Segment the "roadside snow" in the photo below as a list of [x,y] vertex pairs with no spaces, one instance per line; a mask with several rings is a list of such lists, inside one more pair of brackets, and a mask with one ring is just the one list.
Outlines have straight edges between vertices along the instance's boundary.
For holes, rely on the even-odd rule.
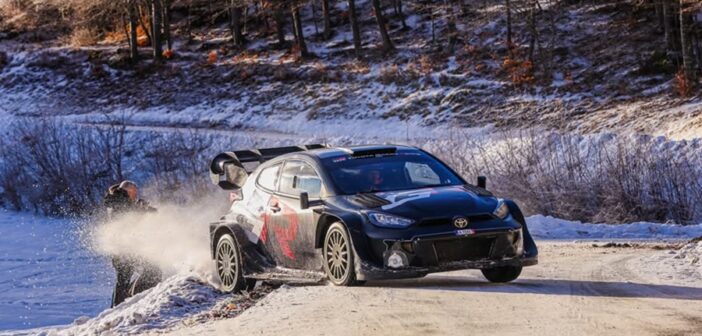
[[543,239],[652,239],[689,239],[702,236],[702,224],[694,225],[682,225],[639,222],[628,224],[596,224],[584,223],[577,221],[571,221],[555,218],[550,216],[534,215],[526,219],[530,233],[536,238]]
[[99,335],[107,333],[112,334],[133,334],[171,327],[181,323],[184,319],[211,308],[228,297],[212,287],[196,275],[178,275],[167,279],[154,288],[136,295],[113,309],[107,309],[94,318],[84,317],[79,317],[70,325],[63,327],[28,330],[26,334],[39,335]]
[[661,279],[667,281],[686,284],[692,286],[699,287],[702,282],[702,241],[697,241],[688,243],[676,250],[663,250],[653,255],[637,259],[631,260],[630,265],[647,270],[646,277],[652,279]]
[[[246,295],[224,295],[212,285],[211,275],[194,270],[190,272],[181,272],[165,280],[154,288],[132,297],[114,309],[107,309],[95,317],[81,316],[68,325],[27,330],[0,332],[0,335],[41,335],[45,336],[121,334],[131,334],[176,331],[183,326],[196,325],[212,319],[236,316],[262,297],[260,296],[252,300]],[[691,225],[687,226],[651,223],[637,223],[618,225],[583,223],[539,215],[526,218],[531,232],[538,239],[546,240],[563,239],[685,239],[696,236],[702,236],[702,225]],[[654,279],[668,279],[697,285],[702,279],[702,241],[685,245],[681,250],[663,250],[629,260],[628,264],[636,268],[651,268],[650,276]],[[547,245],[552,243],[541,242]]]
[[0,330],[31,328],[68,323],[78,316],[85,315],[95,315],[110,304],[111,285],[115,275],[107,259],[94,253],[81,243],[82,224],[68,219],[54,219],[30,213],[0,210]]

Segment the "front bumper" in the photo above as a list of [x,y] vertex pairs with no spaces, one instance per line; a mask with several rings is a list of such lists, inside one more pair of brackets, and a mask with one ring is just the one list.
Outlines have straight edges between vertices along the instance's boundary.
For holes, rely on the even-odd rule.
[[357,277],[361,280],[390,279],[421,277],[429,273],[468,269],[481,269],[508,266],[530,266],[538,263],[538,253],[529,232],[519,224],[503,222],[503,225],[491,230],[454,230],[413,236],[406,239],[400,237],[384,238],[377,235],[366,240],[371,253],[367,253],[359,257],[356,266]]
[[412,266],[399,269],[394,269],[386,267],[381,268],[366,262],[361,261],[356,270],[358,279],[363,280],[403,279],[408,278],[416,278],[425,276],[432,273],[471,269],[482,269],[509,266],[520,266],[524,267],[538,264],[538,257],[531,257],[529,258],[515,258],[500,260],[470,260],[458,261],[431,267],[416,267]]

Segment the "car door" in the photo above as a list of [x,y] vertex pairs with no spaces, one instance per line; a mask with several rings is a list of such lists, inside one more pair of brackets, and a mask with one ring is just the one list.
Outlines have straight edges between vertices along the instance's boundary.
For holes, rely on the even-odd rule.
[[280,265],[285,267],[309,270],[321,270],[322,264],[321,258],[314,248],[315,230],[315,215],[312,209],[300,209],[300,193],[307,192],[311,200],[320,199],[323,188],[321,180],[313,167],[305,161],[297,160],[286,160],[280,175],[278,185],[278,190],[269,203],[270,217],[270,226],[268,234],[273,237],[277,244],[276,250],[281,254]]

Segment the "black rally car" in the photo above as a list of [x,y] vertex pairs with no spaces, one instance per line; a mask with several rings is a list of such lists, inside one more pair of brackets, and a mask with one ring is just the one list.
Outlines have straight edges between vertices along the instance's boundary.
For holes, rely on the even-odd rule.
[[514,202],[495,197],[485,189],[485,178],[478,178],[478,186],[469,184],[441,161],[421,149],[403,146],[360,146],[345,148],[331,148],[321,145],[301,146],[227,152],[215,156],[210,167],[212,181],[222,188],[231,191],[232,207],[220,222],[210,224],[212,254],[224,291],[234,291],[243,288],[250,279],[265,278],[273,274],[294,274],[298,277],[325,277],[335,285],[351,285],[374,279],[392,279],[424,276],[428,273],[464,269],[479,269],[490,282],[507,282],[516,279],[524,266],[536,265],[538,251],[519,208]]

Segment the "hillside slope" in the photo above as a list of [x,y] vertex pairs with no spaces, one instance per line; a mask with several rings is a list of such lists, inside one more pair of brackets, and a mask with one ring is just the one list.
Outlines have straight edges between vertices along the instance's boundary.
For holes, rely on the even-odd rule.
[[[371,19],[363,22],[365,57],[360,61],[353,56],[349,26],[338,22],[333,37],[327,42],[317,35],[311,11],[304,6],[305,29],[312,58],[302,60],[294,56],[293,50],[276,50],[273,34],[253,40],[242,53],[230,49],[226,27],[210,27],[197,30],[190,41],[176,40],[174,60],[156,69],[147,59],[135,68],[125,67],[119,43],[79,48],[20,42],[16,39],[0,41],[8,60],[0,72],[0,110],[6,115],[52,116],[83,115],[88,122],[106,113],[126,113],[150,124],[159,125],[187,124],[221,128],[256,127],[261,120],[283,123],[287,121],[363,119],[410,120],[411,124],[474,127],[493,125],[504,128],[540,127],[584,133],[608,131],[665,135],[676,139],[698,137],[702,123],[702,106],[697,96],[681,99],[675,92],[674,69],[661,60],[661,36],[654,26],[654,12],[639,12],[636,21],[626,14],[628,4],[572,4],[553,9],[545,6],[539,13],[540,50],[533,64],[526,53],[531,39],[526,18],[513,19],[514,47],[511,57],[504,43],[504,11],[502,6],[475,6],[475,10],[460,13],[457,27],[459,40],[453,53],[446,51],[445,20],[432,21],[430,13],[412,2],[406,7],[408,29],[403,29],[395,19],[389,25],[397,51],[385,56],[375,50],[380,39]],[[369,1],[360,1],[361,12],[371,11]],[[346,4],[339,2],[333,11],[344,12]]]

